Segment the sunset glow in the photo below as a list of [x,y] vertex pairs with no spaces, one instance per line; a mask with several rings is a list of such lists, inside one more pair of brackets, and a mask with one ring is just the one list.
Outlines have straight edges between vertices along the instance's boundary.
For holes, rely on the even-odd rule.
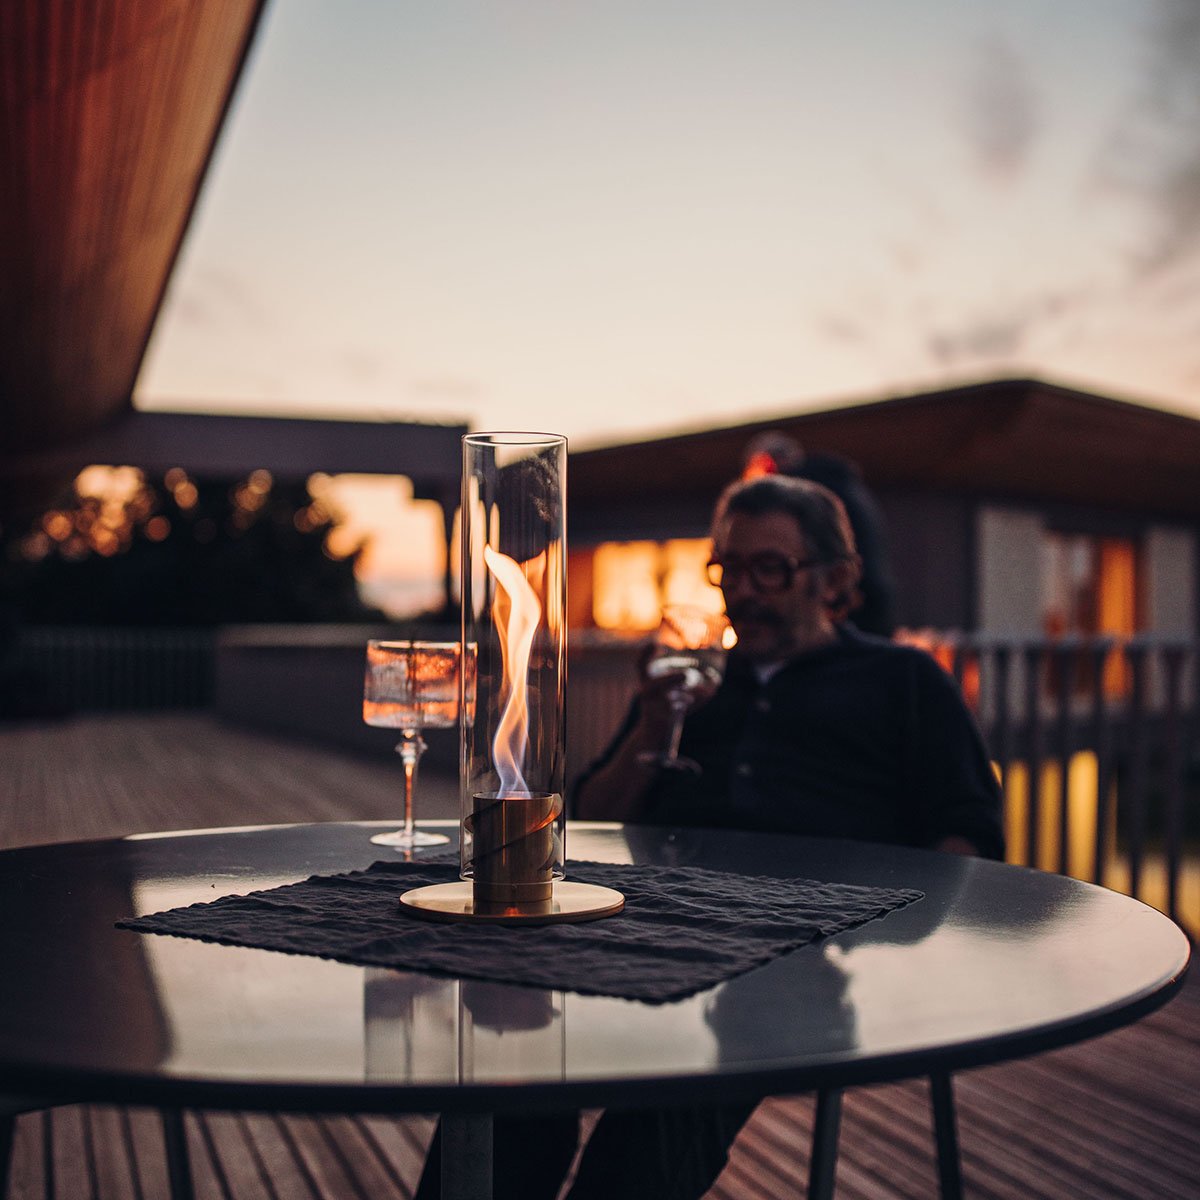
[[136,396],[142,408],[464,419],[477,428],[560,428],[576,447],[649,433],[764,417],[1006,374],[1030,374],[1116,396],[1200,412],[1200,127],[1200,7],[1187,0],[1007,0],[965,5],[954,0],[870,1],[840,6],[765,0],[748,10],[716,0],[656,3],[388,5],[270,4],[158,324]]

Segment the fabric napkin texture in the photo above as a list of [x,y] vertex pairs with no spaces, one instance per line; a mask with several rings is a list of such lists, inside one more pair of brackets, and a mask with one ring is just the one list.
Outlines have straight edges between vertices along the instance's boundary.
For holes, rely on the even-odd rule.
[[531,927],[435,923],[401,912],[399,896],[410,888],[455,881],[460,876],[456,862],[376,863],[365,870],[308,878],[302,882],[121,921],[119,927],[141,932],[185,936],[212,942],[323,957],[349,963],[410,970],[659,1003],[680,999],[740,974],[810,942],[850,929],[923,897],[920,891],[749,876],[689,866],[614,865],[589,862],[568,862],[568,879],[615,888],[627,898],[623,913],[590,922]]

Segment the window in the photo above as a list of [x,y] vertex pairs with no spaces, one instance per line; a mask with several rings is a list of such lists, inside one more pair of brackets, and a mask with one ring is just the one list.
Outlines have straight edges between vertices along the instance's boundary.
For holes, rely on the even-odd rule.
[[[1138,563],[1136,546],[1131,539],[1059,533],[1046,533],[1043,545],[1043,627],[1048,637],[1109,635],[1125,641],[1137,630]],[[1105,695],[1124,696],[1128,689],[1128,667],[1121,652],[1115,650],[1105,661],[1103,679]],[[1089,690],[1094,682],[1093,657],[1084,653],[1073,669],[1075,691]],[[1057,663],[1052,661],[1051,685],[1056,693],[1061,691],[1061,680],[1056,677]]]
[[711,554],[711,542],[706,538],[602,544],[593,552],[591,576],[592,584],[591,617],[596,627],[617,632],[644,632],[658,627],[662,606],[667,603],[691,603],[715,612],[725,611],[720,590],[707,583],[704,568]]

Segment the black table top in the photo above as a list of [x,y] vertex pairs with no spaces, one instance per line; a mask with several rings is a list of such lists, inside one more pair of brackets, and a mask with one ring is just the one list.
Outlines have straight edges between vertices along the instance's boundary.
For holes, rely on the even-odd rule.
[[0,1089],[113,1100],[274,1109],[484,1111],[494,1107],[635,1104],[766,1094],[885,1080],[1008,1059],[1081,1039],[1132,1021],[1166,1001],[1180,985],[1189,957],[1188,941],[1173,922],[1131,898],[1063,877],[973,859],[866,844],[738,833],[572,824],[568,832],[568,877],[572,860],[688,863],[746,873],[922,889],[925,899],[677,1003],[662,1005],[398,972],[116,929],[118,918],[370,865],[382,852],[366,840],[379,822],[200,831],[0,852]]

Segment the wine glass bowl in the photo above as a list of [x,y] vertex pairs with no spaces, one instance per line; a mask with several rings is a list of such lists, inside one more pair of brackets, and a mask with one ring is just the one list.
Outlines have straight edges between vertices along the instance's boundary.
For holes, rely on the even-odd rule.
[[413,800],[417,765],[427,746],[420,733],[421,729],[450,727],[457,724],[460,704],[460,643],[454,642],[393,641],[371,640],[367,644],[363,700],[363,720],[369,725],[401,730],[402,738],[395,748],[405,767],[404,825],[401,829],[377,834],[370,839],[374,843],[406,850],[447,843],[448,836],[414,829]]
[[644,673],[651,681],[675,676],[676,682],[666,693],[671,712],[671,725],[664,749],[639,753],[637,761],[663,769],[700,773],[699,765],[678,752],[685,716],[702,692],[718,686],[723,676],[730,624],[727,617],[690,605],[669,605],[664,607],[650,656],[644,666]]

